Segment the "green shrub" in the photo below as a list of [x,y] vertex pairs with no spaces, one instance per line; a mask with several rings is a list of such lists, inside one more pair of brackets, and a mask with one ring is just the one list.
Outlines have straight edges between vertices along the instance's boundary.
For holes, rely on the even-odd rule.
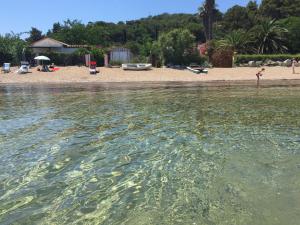
[[188,55],[190,56],[187,56],[185,61],[185,65],[189,66],[189,65],[194,63],[199,65],[203,65],[207,64],[208,60],[208,58],[204,56],[200,56],[197,52],[193,52],[195,53]]
[[104,66],[104,51],[102,49],[94,48],[90,51],[91,55],[91,59],[97,62],[97,66]]
[[[0,35],[0,65],[1,67],[3,63],[10,63],[14,66],[15,65],[20,65],[20,61],[25,60],[26,60],[30,61],[33,57],[32,53],[28,47],[27,43],[23,40],[17,35],[12,34],[8,34],[3,36]],[[23,51],[25,48],[25,58],[23,58]]]
[[148,57],[142,56],[135,56],[135,57],[131,59],[131,63],[149,63],[150,62]]
[[50,58],[52,63],[59,66],[70,66],[79,65],[83,65],[85,64],[85,60],[84,56],[81,56],[76,53],[76,52],[71,54],[59,53],[50,52],[42,54]]
[[88,49],[84,48],[80,48],[78,49],[73,53],[76,55],[80,56],[84,56],[91,53]]
[[189,60],[194,57],[195,53],[196,50],[194,45],[195,41],[195,37],[189,30],[185,29],[175,29],[171,31],[170,32],[161,34],[158,41],[158,47],[164,63],[166,65],[170,64],[177,65],[187,65],[192,62]]
[[110,61],[110,65],[115,66],[121,66],[122,64],[122,62],[120,61]]
[[287,54],[281,54],[267,55],[263,55],[259,54],[257,55],[239,55],[235,56],[235,63],[238,64],[247,63],[250,61],[262,61],[264,62],[268,60],[277,61],[286,61],[284,60],[295,58],[300,59],[300,54],[295,55]]
[[102,50],[100,49],[94,48],[91,50],[83,49],[79,49],[74,52],[75,53],[70,54],[51,52],[44,53],[42,54],[48,57],[49,57],[54,64],[60,66],[70,66],[81,65],[85,65],[85,55],[87,54],[91,54],[91,59],[92,61],[96,61],[98,66],[103,66],[104,64],[104,54]]

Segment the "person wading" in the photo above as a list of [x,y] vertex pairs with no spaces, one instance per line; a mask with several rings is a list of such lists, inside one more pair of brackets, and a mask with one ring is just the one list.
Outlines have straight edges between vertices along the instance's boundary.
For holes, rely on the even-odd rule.
[[263,75],[263,72],[265,72],[265,68],[263,68],[256,74],[257,80],[257,86],[259,86],[260,79]]

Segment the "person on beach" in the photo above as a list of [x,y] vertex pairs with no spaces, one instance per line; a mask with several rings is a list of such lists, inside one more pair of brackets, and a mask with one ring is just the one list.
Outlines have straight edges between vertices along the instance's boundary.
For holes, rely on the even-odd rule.
[[54,69],[55,68],[55,64],[53,62],[49,67],[50,69]]
[[265,72],[265,68],[261,68],[263,69],[261,70],[256,74],[257,80],[258,81],[261,79],[259,78],[263,76],[263,74],[264,70]]
[[265,68],[263,68],[256,74],[257,80],[257,87],[261,86],[260,85],[260,79],[263,75],[263,73],[265,70]]
[[294,57],[292,60],[292,66],[293,74],[297,74],[296,73],[295,69],[297,61]]

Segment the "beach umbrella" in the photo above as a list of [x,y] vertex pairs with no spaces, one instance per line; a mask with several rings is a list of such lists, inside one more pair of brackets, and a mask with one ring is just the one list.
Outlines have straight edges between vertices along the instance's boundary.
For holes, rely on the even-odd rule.
[[44,56],[38,56],[34,58],[35,60],[42,61],[42,62],[45,61],[50,61],[50,59],[48,57]]
[[38,56],[33,59],[37,60],[46,61],[50,61],[50,59],[48,57],[44,56]]

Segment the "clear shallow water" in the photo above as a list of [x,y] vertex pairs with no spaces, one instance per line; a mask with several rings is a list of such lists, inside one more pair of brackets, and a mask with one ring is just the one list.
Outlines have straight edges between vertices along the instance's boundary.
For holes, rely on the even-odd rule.
[[210,225],[225,224],[231,225],[238,224],[300,224],[300,88],[266,88],[258,90],[254,88],[193,88],[130,90],[72,89],[41,89],[1,88],[0,96],[0,224],[156,224],[206,224]]

